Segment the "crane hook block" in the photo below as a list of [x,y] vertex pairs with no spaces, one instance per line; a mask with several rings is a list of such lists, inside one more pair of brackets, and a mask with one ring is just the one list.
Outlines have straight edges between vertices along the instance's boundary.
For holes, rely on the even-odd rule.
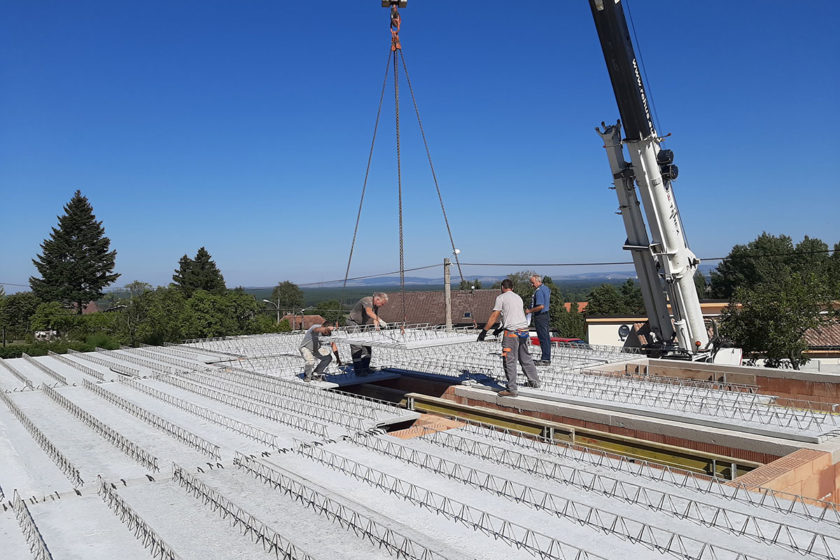
[[[391,43],[391,51],[401,50],[401,47],[399,37],[399,32],[401,24],[401,17],[398,10],[400,3],[404,6],[406,2],[391,1],[390,4],[390,30],[392,38]],[[383,6],[385,6],[385,0],[383,0]]]

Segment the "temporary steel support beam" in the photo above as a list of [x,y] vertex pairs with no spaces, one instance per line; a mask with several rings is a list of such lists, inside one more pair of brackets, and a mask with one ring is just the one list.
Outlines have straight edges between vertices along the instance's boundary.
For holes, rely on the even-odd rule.
[[669,445],[551,421],[524,415],[482,407],[462,404],[449,400],[410,392],[406,397],[410,409],[444,416],[477,421],[501,427],[513,429],[554,441],[560,441],[672,466],[676,466],[690,471],[727,479],[733,479],[758,467],[761,463]]

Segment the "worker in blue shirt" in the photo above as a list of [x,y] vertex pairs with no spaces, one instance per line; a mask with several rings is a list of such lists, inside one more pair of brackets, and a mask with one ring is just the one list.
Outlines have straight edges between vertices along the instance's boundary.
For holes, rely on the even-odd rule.
[[532,299],[532,304],[530,308],[525,310],[526,314],[532,314],[533,322],[540,344],[542,354],[541,359],[535,362],[536,365],[543,366],[549,365],[551,360],[551,344],[549,328],[549,319],[550,291],[548,287],[542,283],[542,277],[539,275],[532,275],[529,280],[531,284],[535,289]]

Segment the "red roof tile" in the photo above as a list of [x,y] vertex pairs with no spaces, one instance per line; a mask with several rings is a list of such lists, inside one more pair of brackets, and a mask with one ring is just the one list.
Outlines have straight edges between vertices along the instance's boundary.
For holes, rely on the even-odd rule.
[[288,321],[293,330],[305,330],[316,324],[322,324],[325,322],[325,318],[319,315],[307,315],[301,316],[300,314],[296,315],[289,314],[282,317],[284,319]]
[[[490,315],[496,298],[501,292],[497,289],[477,289],[475,290],[452,290],[451,294],[452,306],[452,321],[454,325],[473,325],[473,320],[481,326],[486,322]],[[444,291],[413,291],[405,293],[405,319],[407,323],[428,323],[442,326],[446,321],[445,314]],[[386,322],[403,322],[403,301],[401,292],[389,293],[389,303],[380,309],[380,315]]]
[[820,328],[807,330],[804,336],[807,343],[810,348],[823,347],[840,347],[840,323],[836,322],[827,323]]

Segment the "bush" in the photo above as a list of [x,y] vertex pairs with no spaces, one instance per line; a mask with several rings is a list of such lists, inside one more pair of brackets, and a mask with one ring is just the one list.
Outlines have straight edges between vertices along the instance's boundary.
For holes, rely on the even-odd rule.
[[0,347],[0,358],[6,359],[19,358],[25,353],[31,356],[42,356],[47,355],[49,351],[60,354],[66,353],[69,348],[74,350],[86,352],[95,350],[94,346],[80,341],[57,340],[50,342],[38,342],[23,344],[12,344],[5,347]]
[[288,320],[284,319],[278,324],[274,317],[270,317],[263,315],[257,315],[252,322],[253,330],[250,334],[276,333],[285,332],[290,332],[291,328]]
[[70,331],[70,337],[79,340],[86,340],[89,336],[102,334],[111,337],[115,336],[118,328],[119,313],[110,312],[108,313],[96,313],[78,316],[75,324]]
[[88,335],[85,339],[85,343],[89,346],[95,348],[97,347],[109,350],[115,350],[120,348],[120,341],[105,333],[99,332]]

